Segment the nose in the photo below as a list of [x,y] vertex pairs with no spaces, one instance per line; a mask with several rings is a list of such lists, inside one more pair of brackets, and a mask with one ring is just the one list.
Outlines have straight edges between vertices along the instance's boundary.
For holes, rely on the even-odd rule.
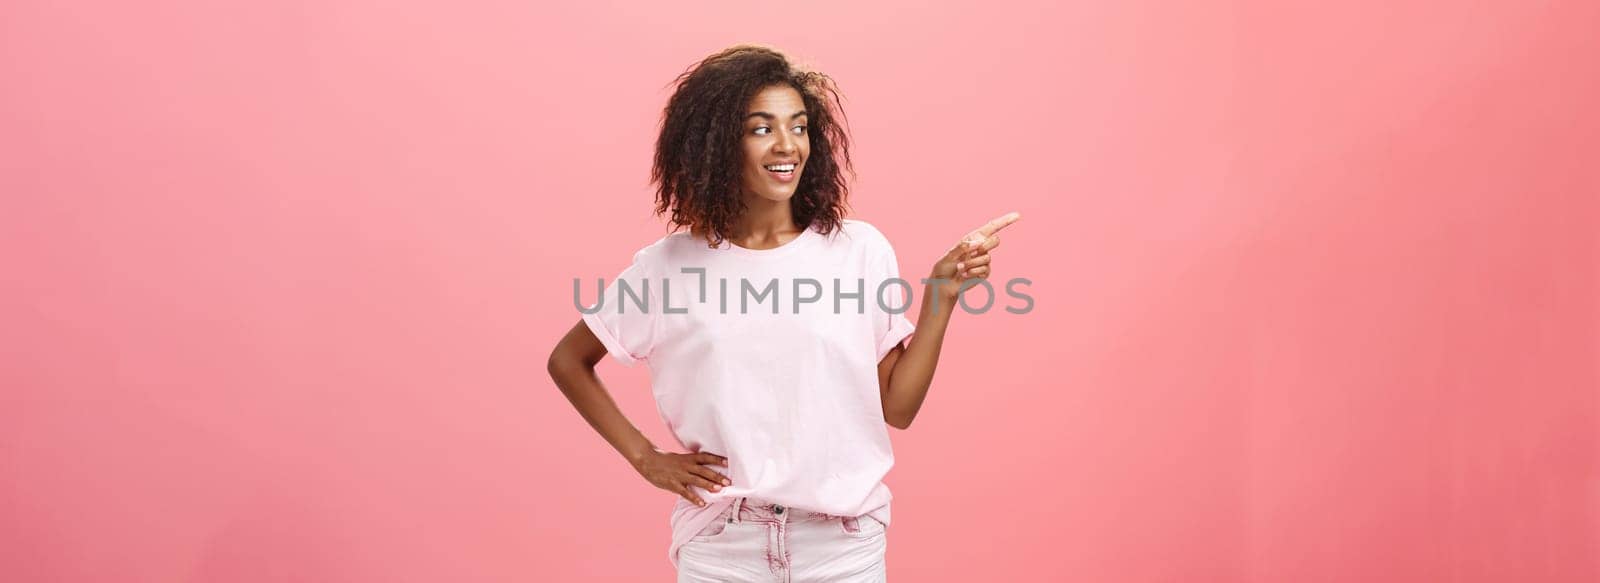
[[783,154],[788,154],[796,151],[798,137],[789,132],[779,132],[779,138],[774,142],[773,149],[774,153]]

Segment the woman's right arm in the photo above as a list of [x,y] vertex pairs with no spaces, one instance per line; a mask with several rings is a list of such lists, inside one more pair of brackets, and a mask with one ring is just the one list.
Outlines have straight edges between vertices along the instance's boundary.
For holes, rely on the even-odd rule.
[[558,343],[549,356],[547,370],[556,384],[585,420],[644,477],[655,486],[675,493],[702,507],[705,502],[688,487],[694,485],[713,492],[732,483],[724,476],[708,466],[713,465],[727,466],[727,460],[721,456],[705,452],[683,454],[664,452],[656,448],[623,414],[601,382],[594,369],[607,353],[605,347],[581,319]]

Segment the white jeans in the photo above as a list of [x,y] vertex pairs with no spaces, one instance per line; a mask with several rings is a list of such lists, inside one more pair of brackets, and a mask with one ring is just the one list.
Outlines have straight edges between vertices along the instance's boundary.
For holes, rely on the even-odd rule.
[[885,582],[886,527],[868,516],[843,517],[778,506],[757,499],[740,498],[716,520],[679,548],[678,583],[881,583]]

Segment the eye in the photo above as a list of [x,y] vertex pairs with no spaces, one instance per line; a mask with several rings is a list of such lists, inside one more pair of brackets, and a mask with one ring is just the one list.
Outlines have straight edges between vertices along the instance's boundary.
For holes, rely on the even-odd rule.
[[795,134],[800,135],[805,135],[808,126],[804,125],[798,125],[793,128]]
[[757,135],[767,135],[770,131],[771,128],[765,126],[761,126],[754,129],[753,132]]

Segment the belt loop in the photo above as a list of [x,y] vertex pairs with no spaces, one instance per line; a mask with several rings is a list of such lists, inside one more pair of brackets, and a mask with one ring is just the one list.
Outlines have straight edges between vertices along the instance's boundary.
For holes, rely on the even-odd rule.
[[730,517],[732,522],[737,524],[742,522],[742,519],[740,515],[740,511],[744,497],[735,498],[735,499],[732,505]]

